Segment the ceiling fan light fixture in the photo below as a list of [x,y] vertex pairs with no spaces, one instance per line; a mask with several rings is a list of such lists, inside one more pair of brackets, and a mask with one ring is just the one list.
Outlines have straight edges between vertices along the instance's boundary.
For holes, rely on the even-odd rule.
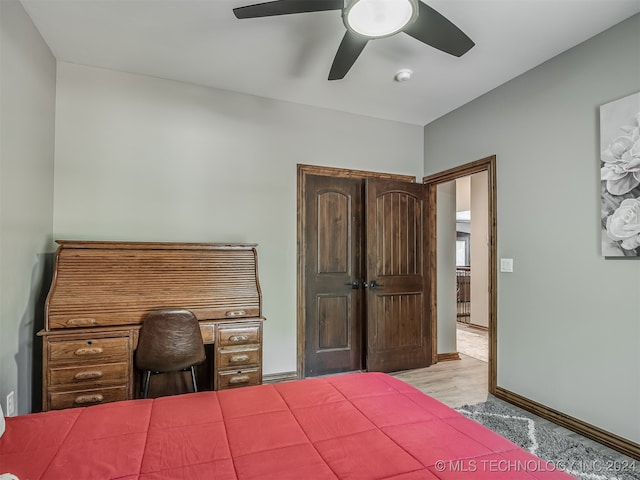
[[343,20],[346,27],[357,34],[370,38],[379,38],[396,34],[409,24],[416,20],[418,13],[418,0],[345,0],[345,7],[343,11]]

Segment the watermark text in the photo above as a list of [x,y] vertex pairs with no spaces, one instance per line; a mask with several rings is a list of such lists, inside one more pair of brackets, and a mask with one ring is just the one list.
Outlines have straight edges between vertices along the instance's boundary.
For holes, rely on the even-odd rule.
[[439,472],[511,472],[540,472],[567,471],[577,471],[597,473],[619,473],[640,471],[640,466],[635,461],[617,460],[583,460],[579,459],[564,461],[546,461],[539,459],[516,460],[512,459],[467,459],[463,460],[437,460],[434,465],[435,470]]

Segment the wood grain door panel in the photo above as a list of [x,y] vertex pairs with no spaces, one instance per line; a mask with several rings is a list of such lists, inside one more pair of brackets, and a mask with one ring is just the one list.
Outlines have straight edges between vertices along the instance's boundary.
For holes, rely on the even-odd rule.
[[371,371],[383,371],[387,372],[429,366],[431,358],[430,331],[426,305],[428,288],[425,276],[426,267],[425,231],[427,223],[427,196],[423,185],[396,181],[366,180],[367,223],[366,246],[366,259],[368,284],[367,303],[367,369]]
[[352,288],[353,282],[360,282],[362,272],[360,247],[362,243],[362,211],[363,189],[362,181],[348,178],[337,178],[309,175],[305,187],[305,200],[306,210],[304,222],[305,244],[305,317],[305,376],[310,376],[362,369],[362,290]]
[[378,291],[374,296],[376,304],[373,309],[377,312],[377,320],[370,325],[376,329],[372,333],[375,352],[384,352],[408,348],[421,348],[423,336],[421,318],[424,306],[422,294],[385,294]]
[[351,344],[350,326],[351,322],[350,313],[351,309],[350,295],[319,295],[316,297],[317,305],[318,327],[318,350],[342,350],[349,349]]

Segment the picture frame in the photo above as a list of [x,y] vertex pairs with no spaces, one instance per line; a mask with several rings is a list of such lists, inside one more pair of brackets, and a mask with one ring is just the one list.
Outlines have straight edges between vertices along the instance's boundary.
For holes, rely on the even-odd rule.
[[601,226],[602,257],[640,257],[640,92],[638,92],[600,106],[600,118]]

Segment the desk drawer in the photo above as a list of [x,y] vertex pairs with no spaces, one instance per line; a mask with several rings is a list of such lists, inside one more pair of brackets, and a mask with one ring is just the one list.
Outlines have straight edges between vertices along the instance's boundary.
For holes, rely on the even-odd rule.
[[254,347],[246,348],[222,349],[219,350],[218,361],[218,368],[220,368],[253,365],[260,364],[261,357],[260,353],[260,349],[259,345]]
[[261,384],[261,369],[257,367],[256,368],[237,370],[218,372],[217,377],[218,390],[248,386],[257,385]]
[[90,383],[122,383],[123,379],[127,378],[128,362],[120,362],[122,363],[88,365],[79,367],[53,368],[50,371],[50,385],[62,385],[66,384],[75,385],[73,384],[82,385]]
[[260,325],[255,326],[235,327],[219,327],[218,334],[218,347],[241,345],[260,343]]
[[49,353],[49,362],[53,364],[58,363],[71,362],[78,363],[80,362],[103,363],[120,360],[125,361],[129,358],[129,337],[117,337],[115,338],[106,338],[75,340],[70,341],[50,342]]
[[127,390],[126,386],[87,390],[55,393],[50,393],[50,398],[49,405],[50,409],[59,409],[88,406],[127,399]]

